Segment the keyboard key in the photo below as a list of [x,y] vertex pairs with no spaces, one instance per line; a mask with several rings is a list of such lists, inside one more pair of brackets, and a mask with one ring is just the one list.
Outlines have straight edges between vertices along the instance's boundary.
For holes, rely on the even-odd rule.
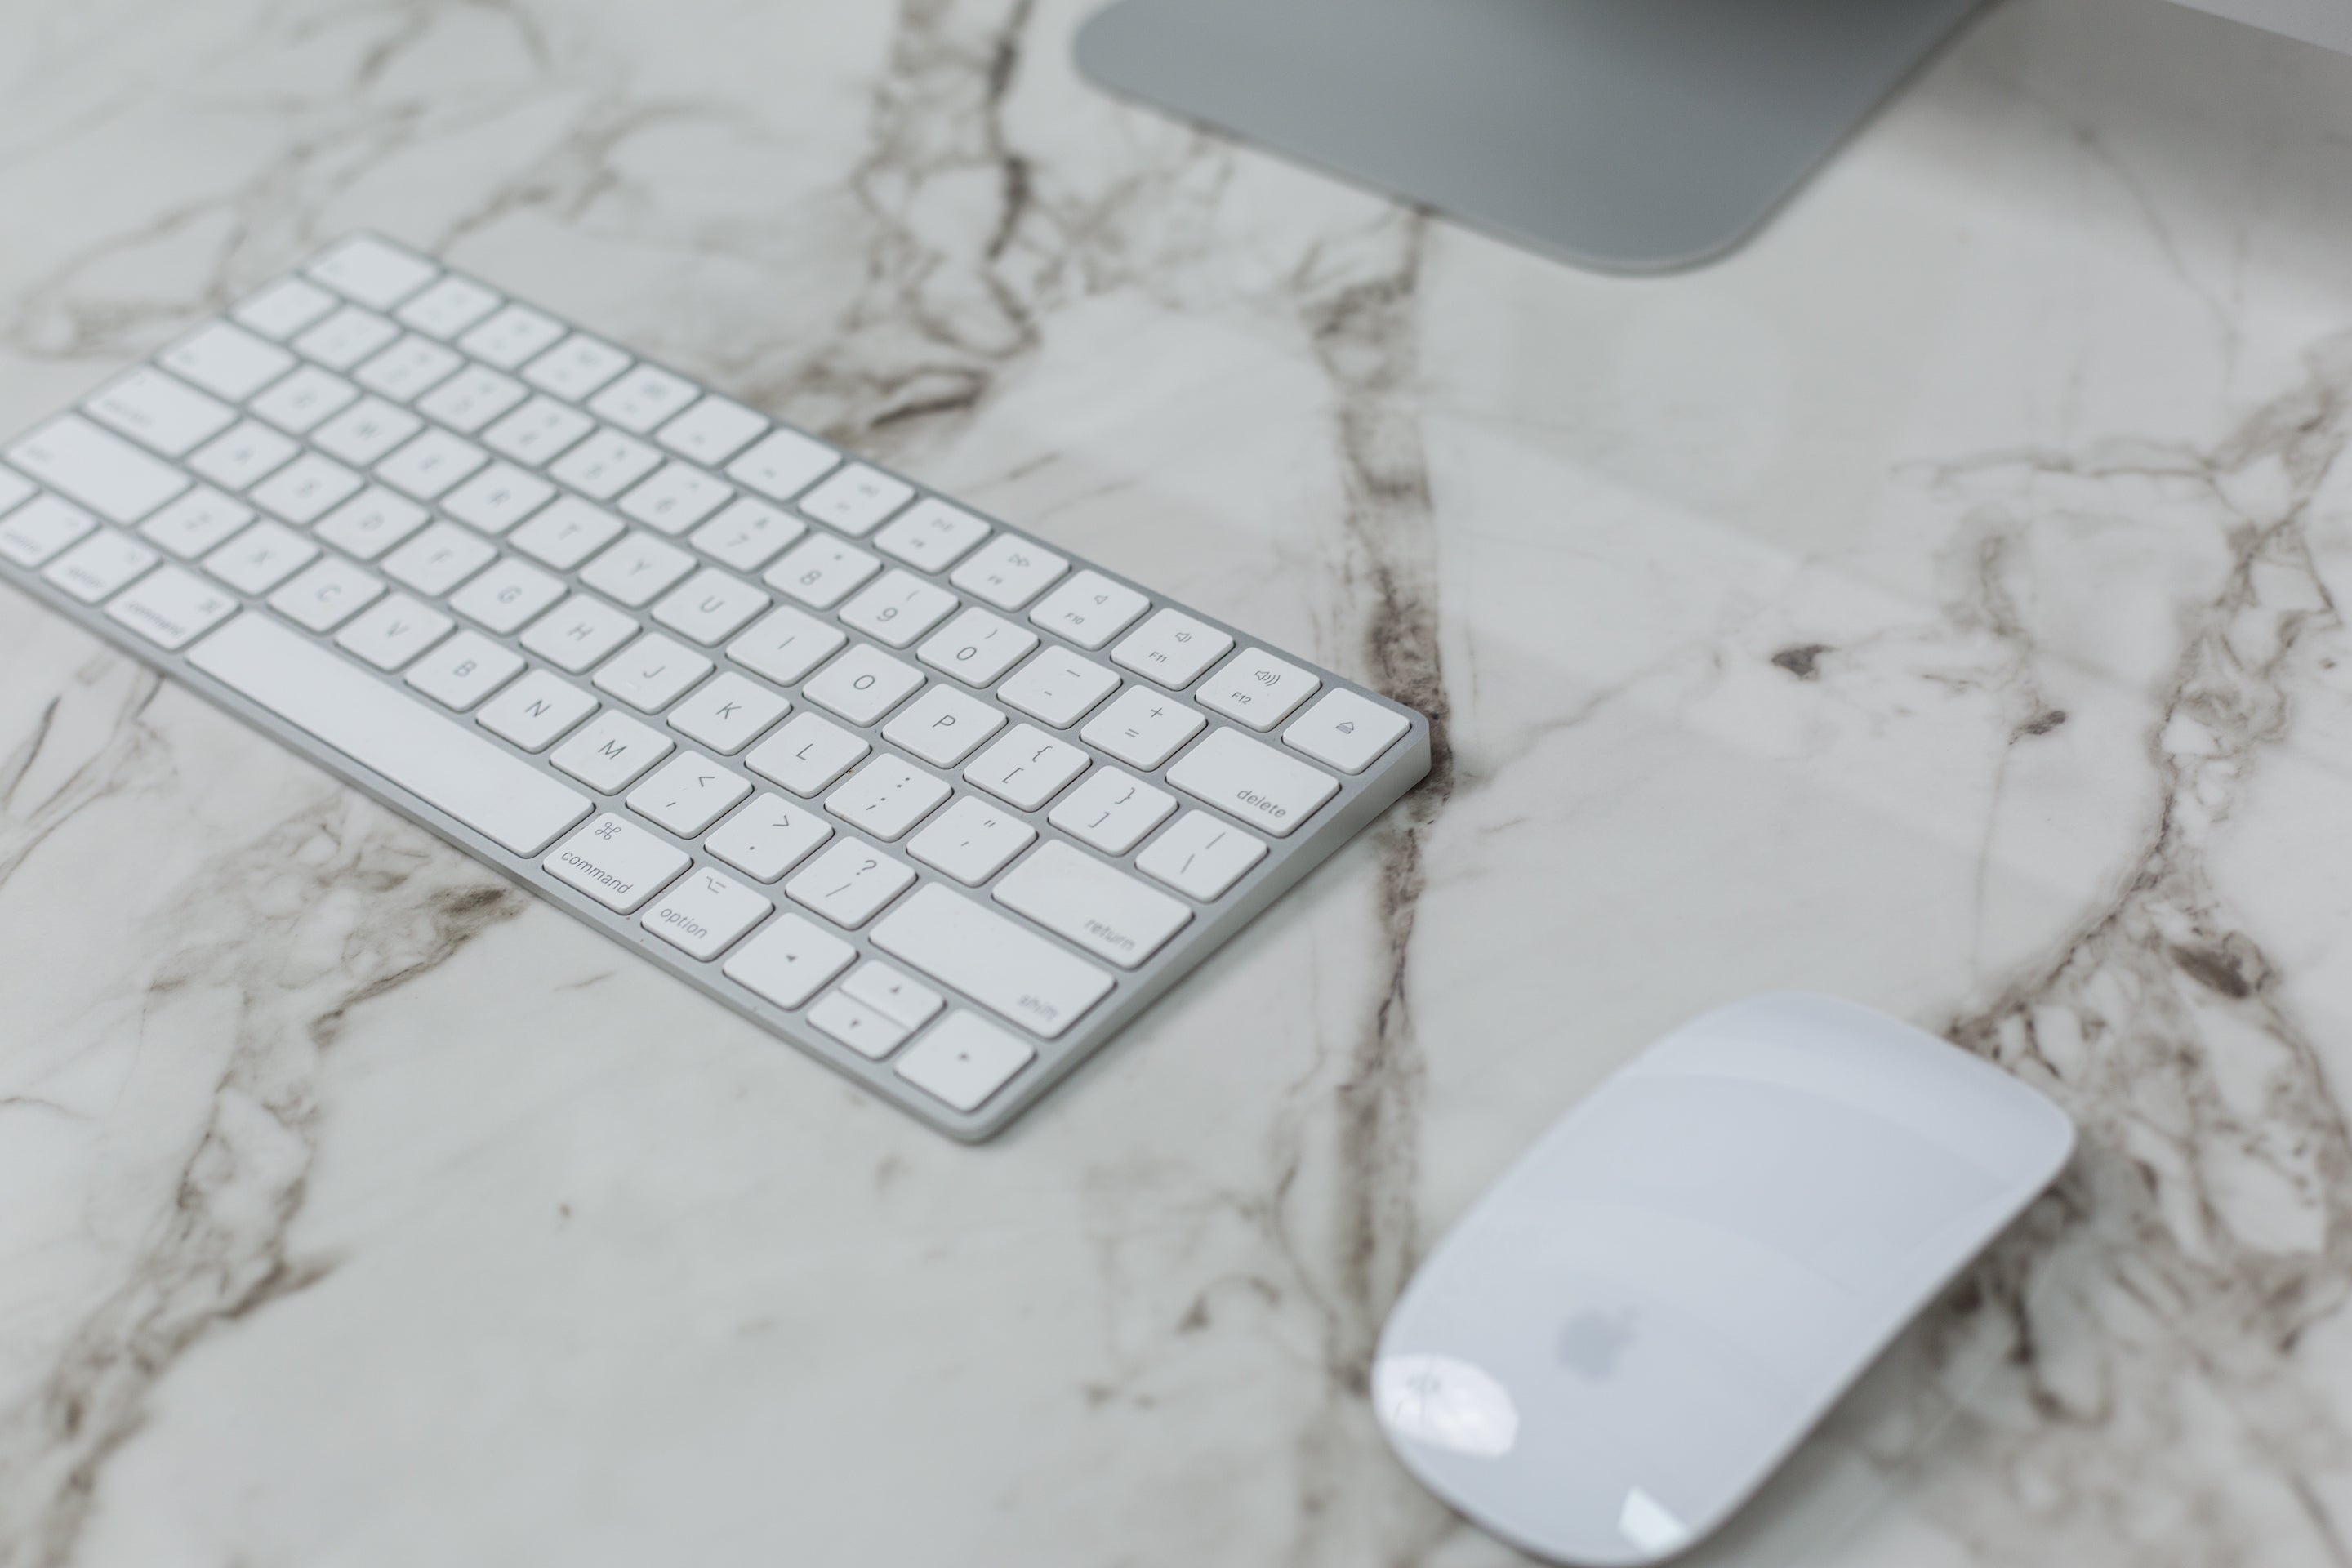
[[575,593],[532,624],[520,639],[522,647],[570,674],[583,673],[629,641],[640,629],[635,620],[592,595]]
[[544,480],[503,463],[495,463],[446,498],[441,504],[450,515],[492,537],[502,535],[554,497],[555,487]]
[[1116,663],[1142,674],[1171,689],[1184,689],[1233,646],[1233,639],[1225,633],[1179,611],[1163,607],[1111,652]]
[[153,514],[141,529],[142,535],[176,557],[190,559],[204,553],[235,534],[256,516],[253,510],[201,485]]
[[976,606],[966,609],[918,648],[919,659],[975,688],[987,689],[1040,642],[1035,634]]
[[487,367],[469,365],[426,395],[416,405],[418,411],[459,433],[471,436],[495,419],[512,410],[529,395],[522,384]]
[[1337,780],[1233,729],[1219,728],[1170,767],[1165,777],[1171,784],[1277,837],[1291,834],[1339,789]]
[[642,607],[695,567],[694,558],[682,550],[640,530],[618,541],[579,573],[582,583],[632,608]]
[[0,514],[4,514],[32,498],[37,492],[35,487],[20,477],[4,468],[0,468]]
[[408,334],[362,364],[353,374],[355,382],[395,403],[407,404],[446,380],[465,363],[452,350],[416,334]]
[[1356,693],[1337,689],[1320,700],[1282,734],[1284,743],[1346,773],[1360,773],[1409,730],[1410,724],[1403,717]]
[[745,757],[746,767],[802,797],[814,797],[824,791],[872,749],[866,742],[816,715],[804,712],[797,715]]
[[209,574],[247,595],[266,595],[320,555],[320,547],[305,537],[275,522],[260,521],[205,558],[203,566]]
[[247,405],[257,417],[291,435],[303,435],[355,402],[361,394],[353,384],[314,366],[304,365],[268,388]]
[[[839,464],[839,455],[819,442],[793,431],[777,430],[726,468],[727,475],[772,500],[787,501]],[[669,445],[669,433],[665,431],[659,438]]]
[[277,590],[267,601],[272,608],[314,633],[330,633],[386,592],[383,584],[359,568],[337,558],[323,559]]
[[344,240],[306,268],[308,275],[350,299],[376,309],[387,309],[422,289],[439,274],[439,268],[417,256],[365,235]]
[[245,421],[194,453],[187,461],[189,468],[226,490],[239,493],[292,459],[300,449],[291,439],[254,421]]
[[937,992],[880,961],[868,960],[844,982],[840,991],[908,1031],[921,1027],[943,1008],[946,1000]]
[[231,312],[236,321],[267,338],[281,342],[318,321],[336,307],[336,297],[298,279],[287,279],[266,287],[236,306]]
[[1137,868],[1201,902],[1213,901],[1267,855],[1267,845],[1205,811],[1195,809],[1188,812],[1136,858]]
[[651,611],[655,621],[708,647],[725,641],[769,605],[768,597],[736,578],[714,570],[705,569],[670,593]]
[[1097,650],[1150,608],[1150,601],[1144,595],[1088,569],[1068,578],[1030,613],[1031,623],[1058,634],[1082,648]]
[[524,366],[522,379],[539,389],[574,403],[582,401],[620,374],[632,362],[632,356],[611,344],[583,332],[575,332]]
[[785,910],[747,942],[723,964],[721,973],[777,1006],[796,1009],[855,960],[856,949],[798,915]]
[[614,795],[628,787],[675,748],[671,740],[620,711],[607,708],[551,752],[551,761],[556,768],[589,784],[601,794]]
[[1261,649],[1252,647],[1212,676],[1194,695],[1202,705],[1259,731],[1269,730],[1320,689],[1320,679]]
[[875,1009],[836,990],[818,1002],[808,1013],[809,1022],[827,1035],[872,1059],[880,1060],[906,1040],[911,1031]]
[[827,610],[880,570],[877,558],[828,536],[813,536],[786,554],[762,578],[767,584],[813,607]]
[[698,689],[667,716],[670,727],[725,755],[735,754],[792,710],[789,700],[731,671],[725,671]]
[[236,418],[233,409],[154,368],[142,366],[114,381],[90,398],[85,405],[91,417],[168,457],[180,457],[229,426]]
[[998,688],[997,697],[1008,705],[1056,728],[1067,728],[1100,703],[1121,681],[1114,672],[1070,650],[1048,646]]
[[712,661],[660,633],[646,633],[603,666],[593,678],[594,686],[647,713],[659,712],[711,671]]
[[375,475],[383,482],[419,500],[435,500],[488,462],[487,452],[445,431],[428,430],[392,454],[376,467]]
[[1114,986],[1113,975],[1050,940],[934,882],[926,884],[877,925],[871,936],[876,946],[1043,1037],[1056,1038]]
[[640,924],[698,960],[710,961],[773,911],[769,900],[722,873],[703,867],[677,881],[651,907]]
[[511,635],[564,595],[562,582],[522,562],[509,558],[500,560],[471,580],[449,598],[452,608],[495,635]]
[[1087,754],[1076,747],[1053,738],[1029,725],[1016,725],[966,768],[961,776],[1020,809],[1032,811],[1042,805],[1088,766]]
[[644,435],[684,409],[700,395],[693,384],[663,369],[641,363],[600,391],[589,404],[590,411],[607,422],[636,435]]
[[283,350],[228,323],[216,321],[197,329],[158,357],[163,365],[184,380],[233,403],[240,403],[294,366],[294,357]]
[[798,510],[852,537],[863,537],[912,499],[914,488],[860,463],[843,468],[799,500]]
[[346,626],[334,641],[376,668],[391,673],[401,669],[453,631],[456,623],[405,595],[395,594],[384,598]]
[[1146,688],[1130,686],[1087,723],[1080,735],[1088,743],[1133,766],[1147,770],[1157,770],[1206,725],[1206,718],[1181,701]]
[[947,685],[934,683],[889,721],[882,731],[884,738],[939,767],[954,767],[1006,722],[1005,717],[994,709]]
[[834,827],[814,808],[765,791],[719,826],[704,843],[709,852],[758,881],[772,883],[833,837]]
[[280,519],[299,525],[307,525],[360,490],[364,481],[350,469],[315,454],[305,454],[256,488],[248,498]]
[[564,336],[566,329],[551,318],[522,305],[509,304],[467,332],[457,342],[460,350],[501,370],[512,371]]
[[980,796],[961,795],[908,842],[908,855],[973,888],[986,882],[1037,837],[1034,829],[1019,816]]
[[731,504],[695,533],[688,542],[722,564],[746,574],[757,572],[784,548],[807,532],[806,524],[761,503],[743,499]]
[[788,606],[777,606],[726,647],[729,658],[781,685],[796,685],[812,669],[846,642],[845,633]]
[[530,752],[541,752],[597,709],[596,700],[544,670],[533,670],[502,691],[482,710],[478,721],[484,728]]
[[893,647],[904,648],[954,610],[960,602],[943,588],[894,567],[846,604],[839,613],[844,623]]
[[1175,797],[1112,766],[1099,767],[1055,805],[1048,823],[1110,856],[1123,857],[1178,808]]
[[149,574],[105,605],[106,616],[168,651],[179,649],[233,614],[239,607],[235,596],[175,566],[164,566]]
[[1191,908],[1097,860],[1066,843],[1047,842],[993,887],[993,898],[1080,946],[1126,969],[1139,967],[1192,918]]
[[[706,467],[718,467],[751,442],[770,424],[763,416],[713,394],[703,398],[657,431],[656,438],[663,447]],[[729,470],[730,474],[775,500],[790,499],[772,489],[780,459],[772,438],[749,452]]]
[[864,924],[916,879],[916,873],[900,861],[860,839],[845,836],[818,855],[784,885],[784,894],[839,926],[853,930]]
[[7,514],[0,522],[0,555],[24,567],[38,567],[98,526],[89,515],[55,497],[41,495]]
[[608,500],[650,473],[664,461],[652,448],[628,436],[608,428],[602,429],[572,447],[549,468],[551,475],[593,500]]
[[408,672],[405,682],[448,708],[461,712],[469,710],[521,673],[525,661],[509,650],[473,632],[461,630],[434,649]]
[[493,425],[481,437],[491,448],[517,462],[534,467],[551,461],[594,429],[594,421],[583,414],[545,396],[536,396]]
[[6,448],[6,458],[26,475],[117,523],[133,524],[189,487],[188,476],[74,414],[54,419]]
[[891,753],[878,753],[825,797],[824,805],[830,813],[877,839],[887,842],[904,836],[950,795],[950,786]]
[[1018,610],[1067,572],[1070,563],[1064,558],[1020,537],[1002,532],[974,552],[950,575],[950,584],[1005,611]]
[[294,340],[294,348],[314,362],[335,371],[348,371],[391,342],[400,334],[397,328],[387,319],[353,306],[345,306]]
[[610,513],[575,497],[563,494],[514,531],[509,540],[513,547],[561,571],[571,571],[623,532],[625,525]]
[[317,536],[358,559],[371,562],[423,528],[431,517],[426,509],[382,489],[372,487],[334,511],[317,527]]
[[499,307],[499,295],[469,279],[446,276],[399,307],[394,316],[402,323],[437,340],[446,341],[469,329]]
[[802,693],[807,700],[860,726],[873,725],[925,682],[919,672],[868,645],[856,644],[805,683]]
[[572,836],[547,857],[543,866],[555,877],[617,912],[630,914],[686,870],[691,858],[654,834],[607,811]]
[[313,445],[332,456],[359,468],[371,467],[423,429],[423,421],[414,414],[374,397],[367,397],[318,428],[310,437]]
[[[672,460],[628,492],[619,503],[621,511],[666,535],[676,536],[700,522],[734,497],[732,489],[688,464]],[[738,569],[754,570],[756,565]]]
[[213,634],[189,652],[190,662],[257,704],[518,856],[534,856],[593,809],[590,801],[531,766],[262,615],[247,613]]
[[981,1107],[1034,1058],[1034,1048],[968,1011],[957,1011],[901,1058],[895,1068],[901,1078],[957,1110],[967,1113]]
[[496,558],[496,550],[473,533],[450,522],[436,522],[398,548],[383,562],[383,569],[388,577],[431,598],[446,595]]
[[625,802],[631,809],[680,837],[696,838],[750,793],[752,786],[734,773],[697,752],[686,751],[657,770],[634,790]]
[[44,579],[84,604],[95,604],[129,584],[161,561],[157,552],[123,534],[106,530],[82,542],[57,559],[43,574]]
[[946,571],[991,533],[990,526],[973,515],[934,498],[919,502],[877,535],[875,542],[885,552],[921,571],[934,574]]

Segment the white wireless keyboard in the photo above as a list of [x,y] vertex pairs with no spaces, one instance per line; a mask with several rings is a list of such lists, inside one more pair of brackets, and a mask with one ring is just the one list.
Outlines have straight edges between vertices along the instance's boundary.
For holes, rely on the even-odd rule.
[[10,445],[0,470],[0,575],[940,1129],[966,1141],[990,1136],[1428,772],[1430,734],[1422,715],[935,495],[408,250],[364,235],[344,241]]

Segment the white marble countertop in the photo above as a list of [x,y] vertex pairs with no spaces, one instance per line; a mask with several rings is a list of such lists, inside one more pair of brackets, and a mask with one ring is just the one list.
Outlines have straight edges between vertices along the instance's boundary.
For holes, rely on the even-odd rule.
[[992,1146],[967,1150],[926,1131],[9,592],[0,615],[0,1564],[923,1563],[1461,1568],[1514,1561],[1410,1483],[1374,1432],[1362,1386],[1373,1335],[1414,1259],[1508,1160],[1603,1072],[1685,1016],[1759,988],[1826,988],[1922,1021],[2053,1093],[2081,1122],[2084,1152],[2055,1193],[1892,1353],[1707,1561],[1742,1564],[2337,1565],[2352,1559],[2352,1157],[2341,1076],[2352,1032],[2352,645],[2336,604],[2352,587],[2352,64],[2146,0],[2019,0],[1991,14],[1741,256],[1694,275],[1630,281],[1572,272],[1105,101],[1071,74],[1075,0],[7,0],[0,26],[0,426],[19,428],[331,236],[368,225],[431,249],[1429,710],[1452,744],[1434,777]]

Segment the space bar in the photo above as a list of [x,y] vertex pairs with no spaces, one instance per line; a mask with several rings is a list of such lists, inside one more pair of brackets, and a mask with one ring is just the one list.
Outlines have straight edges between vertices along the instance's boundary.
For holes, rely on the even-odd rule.
[[195,645],[187,656],[193,665],[269,711],[520,856],[532,857],[591,811],[591,800],[364,674],[335,654],[249,610]]

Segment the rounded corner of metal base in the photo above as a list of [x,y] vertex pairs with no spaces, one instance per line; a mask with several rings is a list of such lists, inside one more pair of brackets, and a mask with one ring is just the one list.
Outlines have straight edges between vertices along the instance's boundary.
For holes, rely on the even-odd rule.
[[1079,74],[1103,91],[1249,143],[1570,266],[1630,278],[1666,277],[1725,260],[1759,236],[1830,154],[1979,7],[1980,0],[1787,0],[1787,12],[1760,21],[1743,0],[1701,0],[1692,14],[1660,15],[1641,0],[1108,0],[1080,21],[1071,46]]

